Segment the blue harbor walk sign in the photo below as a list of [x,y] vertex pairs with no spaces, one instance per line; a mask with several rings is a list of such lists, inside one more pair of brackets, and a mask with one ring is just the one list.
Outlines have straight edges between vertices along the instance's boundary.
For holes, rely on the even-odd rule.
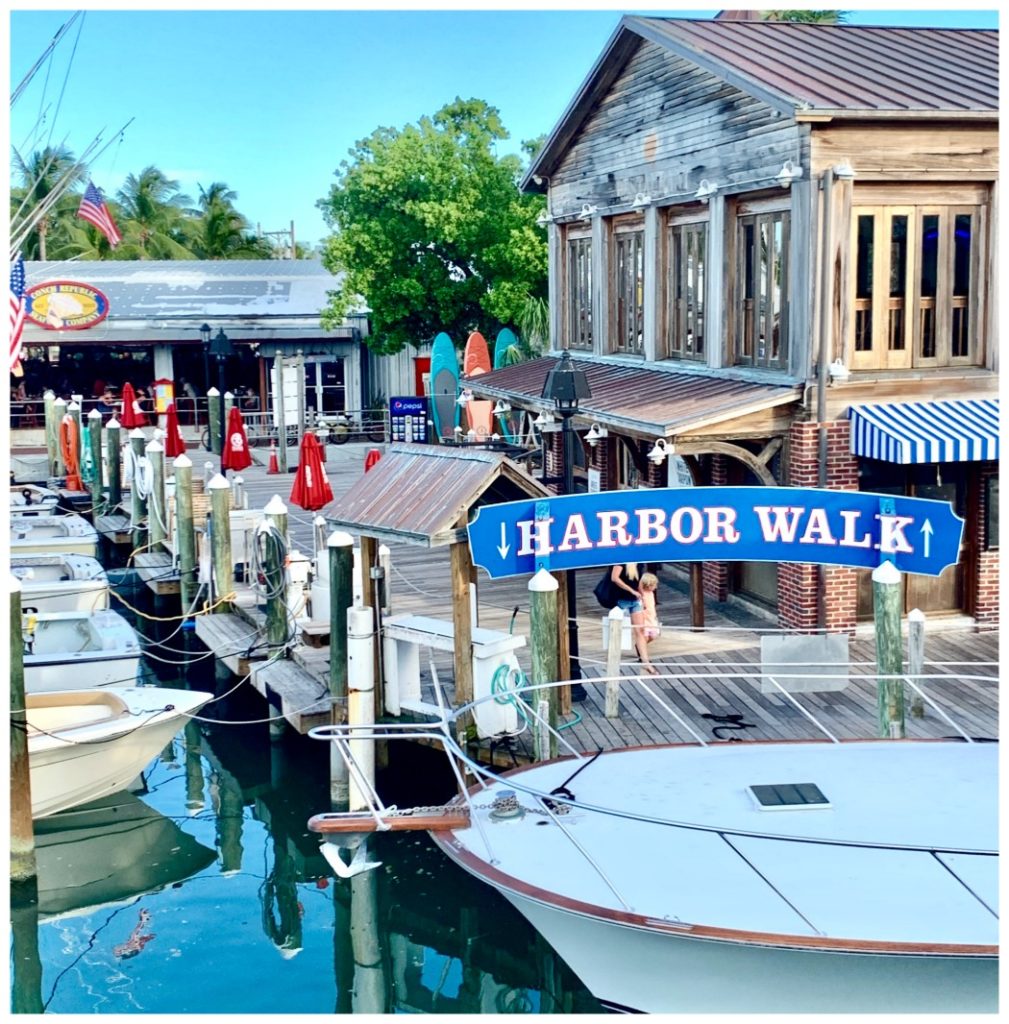
[[467,528],[473,562],[494,578],[531,574],[542,568],[552,571],[602,566],[625,562],[736,561],[772,561],[873,568],[888,560],[901,572],[936,576],[957,561],[964,524],[948,503],[935,500],[860,492],[752,486],[674,488],[615,491],[526,500],[482,506]]

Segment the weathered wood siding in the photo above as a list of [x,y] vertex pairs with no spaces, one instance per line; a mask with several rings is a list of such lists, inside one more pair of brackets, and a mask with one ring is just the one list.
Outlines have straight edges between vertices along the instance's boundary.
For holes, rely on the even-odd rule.
[[554,214],[576,213],[589,198],[604,212],[606,200],[629,205],[637,191],[649,193],[656,199],[671,193],[693,192],[702,177],[731,189],[732,180],[744,181],[765,176],[773,178],[786,158],[802,163],[802,133],[794,121],[651,42],[642,42],[597,108],[590,114],[551,180],[551,203]]

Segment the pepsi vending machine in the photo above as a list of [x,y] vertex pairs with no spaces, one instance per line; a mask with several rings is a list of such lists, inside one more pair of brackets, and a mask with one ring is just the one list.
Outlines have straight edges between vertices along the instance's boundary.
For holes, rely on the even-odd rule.
[[423,396],[402,396],[390,398],[390,417],[391,441],[398,442],[428,443],[428,399]]

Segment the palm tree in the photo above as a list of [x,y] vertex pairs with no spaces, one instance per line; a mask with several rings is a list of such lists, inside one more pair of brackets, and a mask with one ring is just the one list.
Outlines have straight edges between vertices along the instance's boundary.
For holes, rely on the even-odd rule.
[[233,204],[238,195],[223,182],[214,182],[206,189],[200,186],[199,208],[190,211],[192,218],[188,225],[191,248],[198,259],[266,258],[270,256],[270,243],[251,234],[249,222],[235,208]]
[[844,22],[847,17],[847,12],[826,10],[798,10],[759,11],[761,20],[770,21],[815,24],[838,24]]
[[80,196],[69,191],[71,187],[84,181],[86,170],[66,147],[47,147],[35,152],[26,160],[16,153],[13,162],[21,183],[11,193],[11,234],[14,239],[34,217],[38,218],[22,243],[21,247],[24,257],[46,261],[50,255],[49,238],[53,237],[55,241],[65,241],[80,201]]
[[167,178],[161,171],[152,165],[147,167],[137,176],[130,174],[117,194],[124,221],[119,225],[123,240],[114,252],[114,259],[193,259],[193,254],[187,243],[186,211],[191,202],[189,197],[180,193],[178,182]]

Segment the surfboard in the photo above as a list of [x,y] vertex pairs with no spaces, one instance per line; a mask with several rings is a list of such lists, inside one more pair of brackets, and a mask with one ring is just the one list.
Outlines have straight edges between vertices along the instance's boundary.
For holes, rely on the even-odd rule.
[[431,357],[431,405],[436,434],[443,439],[453,439],[458,416],[459,370],[458,356],[451,338],[444,332],[439,332],[434,341]]
[[[494,369],[499,369],[509,364],[510,355],[518,352],[518,339],[512,330],[506,327],[501,329],[496,337],[494,349]],[[505,437],[511,440],[517,434],[521,420],[521,414],[513,412],[509,415],[497,416],[499,432]]]
[[[463,377],[468,378],[475,377],[492,370],[488,344],[480,332],[472,332],[469,337],[464,351],[463,366]],[[485,440],[494,432],[493,415],[494,402],[474,399],[467,404],[466,411],[469,428],[475,431],[478,439]]]

